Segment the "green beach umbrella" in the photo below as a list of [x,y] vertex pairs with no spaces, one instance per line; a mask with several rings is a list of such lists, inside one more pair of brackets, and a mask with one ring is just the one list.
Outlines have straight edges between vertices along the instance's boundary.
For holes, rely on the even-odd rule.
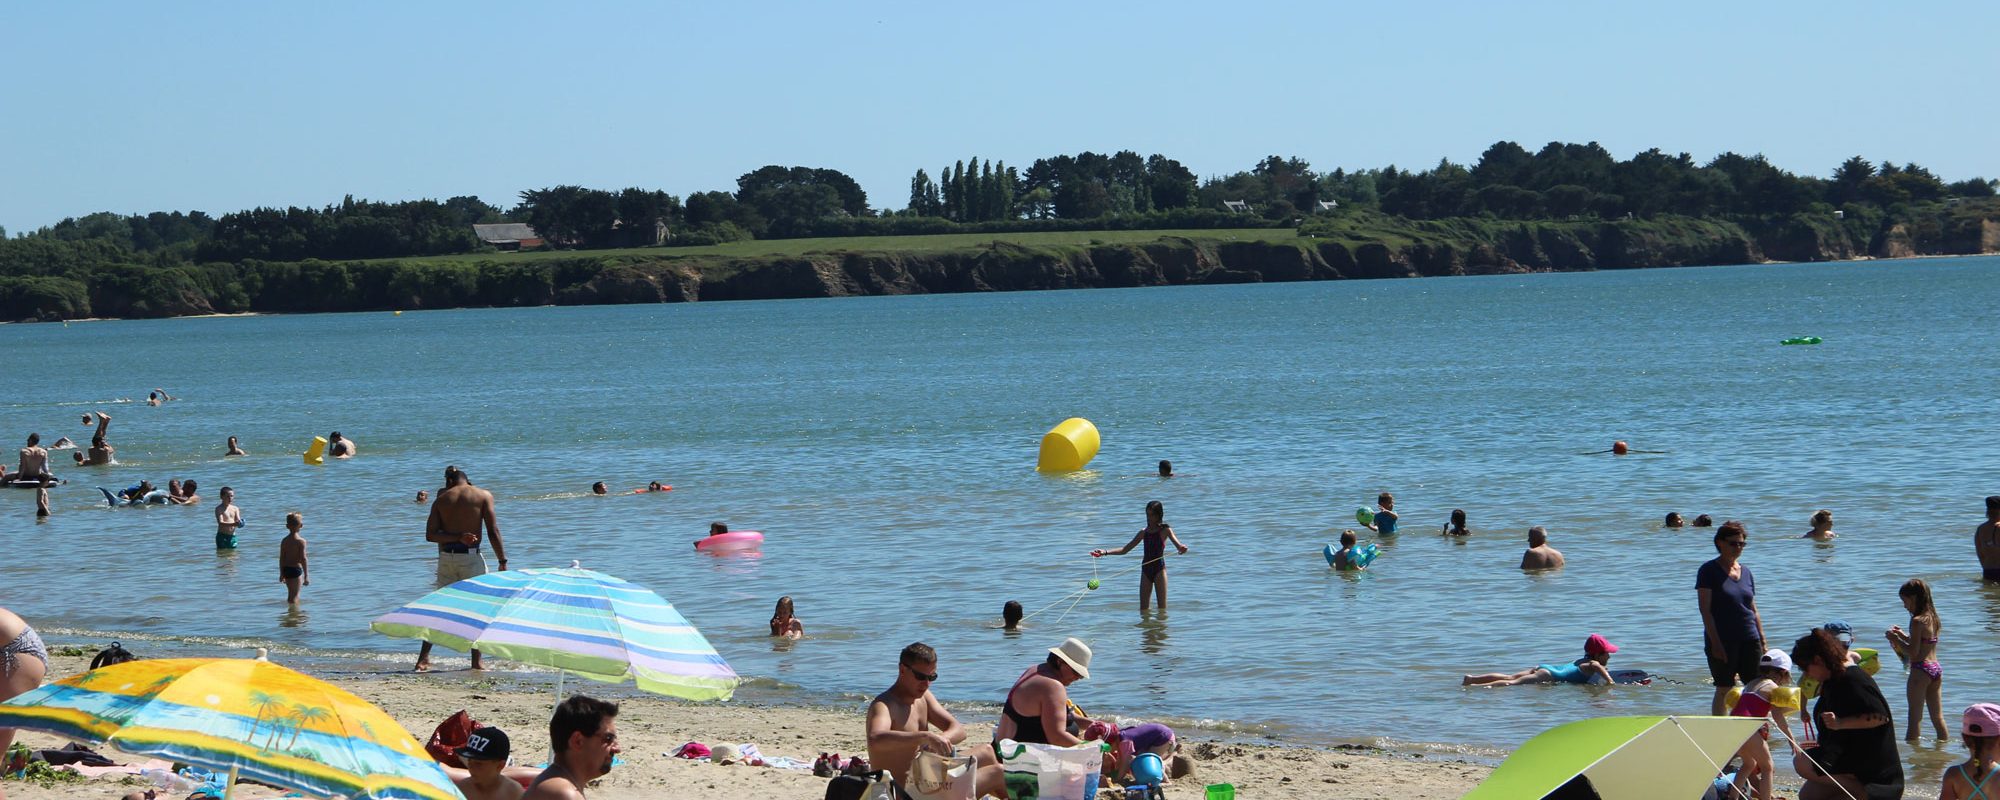
[[1700,797],[1723,766],[1764,723],[1763,718],[1690,716],[1625,716],[1589,719],[1564,724],[1541,733],[1525,743],[1462,800],[1540,800],[1582,775],[1602,800],[1641,800]]

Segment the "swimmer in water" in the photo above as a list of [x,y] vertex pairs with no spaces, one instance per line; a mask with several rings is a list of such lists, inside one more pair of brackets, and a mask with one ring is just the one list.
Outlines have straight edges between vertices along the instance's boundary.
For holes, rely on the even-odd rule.
[[724,534],[729,532],[725,523],[721,522],[712,522],[709,531],[708,536],[714,536]]
[[197,484],[195,480],[189,479],[181,483],[181,491],[179,495],[169,497],[169,502],[173,504],[188,505],[196,504],[201,500],[197,490]]
[[1692,527],[1704,528],[1713,526],[1713,521],[1710,515],[1704,514],[1699,514],[1692,522]]
[[[92,439],[91,445],[87,451],[78,451],[72,455],[78,465],[87,466],[112,464],[115,448],[108,444],[107,434],[110,415],[96,411],[97,427]],[[86,420],[91,415],[85,414]]]
[[1160,478],[1170,478],[1174,477],[1173,467],[1171,461],[1167,460],[1162,460],[1158,462],[1158,473]]
[[102,487],[96,487],[104,495],[108,505],[115,507],[119,505],[134,505],[146,502],[146,498],[160,492],[148,481],[142,481],[115,494]]
[[1015,631],[1020,629],[1020,624],[1023,618],[1023,607],[1019,601],[1009,600],[1003,605],[1003,630]]
[[795,616],[793,599],[789,596],[783,596],[777,601],[773,616],[770,621],[770,636],[795,640],[803,637],[803,623]]
[[1837,538],[1837,534],[1833,531],[1833,519],[1831,510],[1822,509],[1815,512],[1810,519],[1810,529],[1800,538],[1807,538],[1822,542],[1826,542]]
[[645,489],[641,490],[635,490],[634,493],[660,492],[669,490],[671,488],[658,481],[651,481]]
[[607,486],[604,482],[600,481],[594,483],[591,488],[592,494],[599,495],[608,495],[608,490]]
[[248,455],[239,447],[237,436],[229,436],[227,439],[227,450],[224,456],[243,456]]
[[1586,653],[1584,657],[1566,664],[1545,664],[1515,673],[1493,673],[1463,676],[1461,686],[1509,686],[1554,682],[1583,684],[1600,677],[1606,685],[1613,682],[1608,667],[1611,655],[1620,649],[1598,634],[1590,634],[1585,645]]
[[1461,509],[1455,509],[1451,512],[1450,519],[1442,531],[1442,535],[1461,536],[1469,535],[1466,518],[1466,512]]
[[1672,529],[1685,527],[1686,523],[1681,514],[1677,512],[1668,512],[1665,516],[1663,527]]
[[1360,554],[1357,547],[1357,535],[1352,529],[1342,531],[1340,538],[1341,549],[1335,552],[1332,561],[1332,566],[1336,569],[1342,571],[1356,571],[1365,570],[1366,566],[1355,562]]
[[354,441],[343,437],[341,433],[336,431],[329,434],[327,453],[337,459],[348,459],[356,455],[358,451]]
[[65,436],[60,438],[49,447],[50,451],[59,450],[68,450],[77,448],[76,442]]
[[419,490],[416,495],[415,500],[416,504],[422,504],[428,502],[429,498],[429,492],[426,490]]
[[1379,510],[1375,514],[1372,522],[1365,524],[1367,528],[1381,535],[1392,535],[1396,533],[1396,526],[1400,516],[1393,511],[1394,503],[1393,495],[1387,492],[1382,492],[1378,497]]

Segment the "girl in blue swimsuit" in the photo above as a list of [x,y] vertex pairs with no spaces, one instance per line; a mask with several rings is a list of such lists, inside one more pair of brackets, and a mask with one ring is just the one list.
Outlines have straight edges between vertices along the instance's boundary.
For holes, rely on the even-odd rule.
[[1587,683],[1600,676],[1606,684],[1613,682],[1608,667],[1610,656],[1619,649],[1599,634],[1591,634],[1585,645],[1586,657],[1564,664],[1544,664],[1515,673],[1490,673],[1478,675],[1467,674],[1463,677],[1462,686],[1509,686],[1544,683]]

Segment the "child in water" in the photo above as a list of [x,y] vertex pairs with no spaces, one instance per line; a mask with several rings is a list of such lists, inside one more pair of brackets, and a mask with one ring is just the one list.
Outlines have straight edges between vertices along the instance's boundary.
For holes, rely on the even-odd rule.
[[1391,493],[1383,492],[1378,497],[1378,503],[1379,509],[1375,514],[1372,522],[1365,526],[1383,536],[1395,534],[1399,515],[1394,512],[1394,499]]
[[1146,505],[1147,525],[1124,546],[1115,550],[1092,550],[1090,554],[1093,558],[1127,553],[1143,542],[1140,590],[1140,609],[1143,614],[1149,609],[1149,594],[1156,594],[1160,610],[1165,611],[1167,604],[1167,583],[1164,560],[1165,543],[1171,541],[1180,554],[1187,554],[1190,549],[1178,539],[1171,527],[1164,522],[1163,504],[1155,499]]
[[1759,677],[1744,688],[1729,715],[1739,717],[1766,717],[1768,721],[1757,736],[1745,742],[1736,754],[1743,760],[1743,766],[1736,776],[1737,796],[1749,796],[1744,790],[1745,785],[1753,785],[1757,800],[1772,800],[1772,782],[1774,774],[1774,763],[1769,744],[1770,734],[1770,721],[1776,721],[1786,740],[1792,740],[1785,712],[1800,705],[1797,694],[1784,688],[1791,682],[1791,660],[1783,650],[1771,649],[1760,657]]
[[1357,541],[1356,533],[1351,529],[1342,531],[1340,538],[1341,549],[1335,552],[1331,561],[1332,565],[1336,570],[1345,571],[1360,571],[1366,569],[1366,564],[1360,561],[1361,551],[1356,547]]
[[1894,625],[1885,633],[1892,648],[1909,667],[1908,686],[1909,708],[1906,741],[1917,742],[1922,712],[1927,707],[1938,737],[1942,741],[1947,735],[1940,708],[1942,670],[1936,656],[1941,624],[1933,603],[1931,589],[1923,579],[1911,579],[1900,588],[1898,594],[1905,608],[1912,614],[1908,632]]
[[1545,664],[1515,673],[1491,673],[1479,675],[1464,675],[1461,686],[1509,686],[1555,682],[1583,684],[1600,677],[1607,684],[1613,681],[1608,669],[1609,657],[1620,649],[1598,634],[1593,633],[1587,639],[1585,644],[1586,656],[1567,664],[1557,665]]
[[781,636],[788,639],[798,639],[803,637],[803,629],[801,621],[794,616],[794,600],[789,596],[783,596],[777,601],[773,616],[770,621],[770,635],[776,637]]
[[280,570],[281,582],[287,587],[287,604],[298,605],[301,586],[309,585],[307,553],[307,543],[300,534],[303,526],[302,515],[296,511],[287,515],[285,523],[289,533],[280,542]]
[[2000,705],[1981,703],[1967,708],[1962,719],[1962,740],[1970,755],[1964,763],[1951,766],[1945,771],[1939,793],[1940,800],[1971,800],[1993,796],[1992,789],[2000,789],[2000,781],[1991,781],[1996,771],[2000,771]]
[[1830,510],[1822,509],[1815,512],[1810,519],[1810,530],[1800,538],[1808,538],[1822,542],[1830,541],[1838,537],[1833,530],[1833,516]]
[[1010,600],[1003,605],[1003,630],[1012,631],[1018,631],[1023,617],[1023,606],[1017,600]]
[[1466,512],[1461,509],[1454,509],[1451,513],[1449,522],[1445,526],[1442,532],[1443,535],[1460,536],[1470,535],[1467,526]]
[[1665,516],[1663,527],[1671,529],[1685,527],[1686,523],[1681,514],[1677,512],[1668,512]]

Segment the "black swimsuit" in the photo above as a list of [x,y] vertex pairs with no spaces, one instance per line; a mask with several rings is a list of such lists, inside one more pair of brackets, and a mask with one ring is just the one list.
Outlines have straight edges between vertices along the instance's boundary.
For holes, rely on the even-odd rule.
[[[1026,715],[1019,712],[1012,701],[1015,691],[1019,688],[1021,681],[1017,681],[1009,693],[1003,704],[1003,716],[1014,721],[1016,726],[1016,732],[1012,738],[1017,742],[1025,743],[1050,744],[1043,727],[1040,715]],[[1023,682],[1030,676],[1023,676]]]

